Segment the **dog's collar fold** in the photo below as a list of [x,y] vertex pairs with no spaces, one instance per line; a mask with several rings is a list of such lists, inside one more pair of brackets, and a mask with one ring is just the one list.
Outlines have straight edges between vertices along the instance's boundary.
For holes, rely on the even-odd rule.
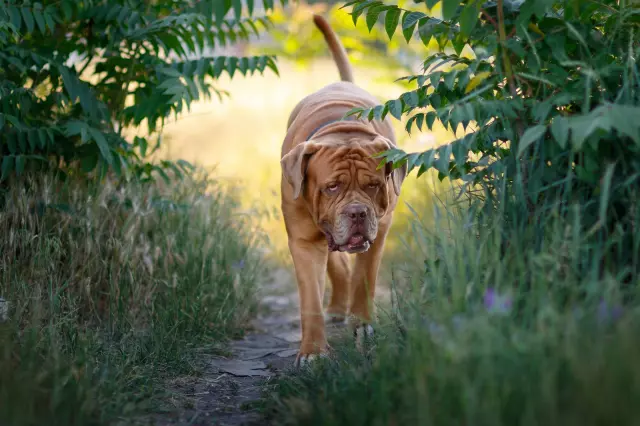
[[315,134],[323,128],[329,125],[337,122],[346,121],[357,121],[357,119],[353,116],[347,116],[349,117],[340,118],[331,120],[323,123],[317,127],[309,134],[305,140],[305,141],[309,141]]

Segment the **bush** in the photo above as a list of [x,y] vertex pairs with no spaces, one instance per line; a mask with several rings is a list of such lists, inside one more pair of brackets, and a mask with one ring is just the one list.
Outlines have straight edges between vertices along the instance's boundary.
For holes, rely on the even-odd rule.
[[[164,188],[159,184],[115,184],[111,179],[100,185],[75,179],[61,186],[59,179],[44,175],[28,179],[26,188],[11,187],[7,195],[8,203],[0,215],[0,292],[10,303],[10,322],[0,323],[0,424],[101,424],[145,410],[164,389],[160,379],[197,370],[196,353],[224,350],[225,339],[240,332],[254,310],[256,282],[264,267],[255,248],[260,238],[249,219],[236,213],[236,202],[204,174],[200,173]],[[213,189],[210,195],[204,195],[206,189]]]
[[[57,173],[89,173],[101,176],[110,168],[120,177],[147,179],[159,175],[167,179],[167,169],[180,175],[190,167],[183,162],[150,163],[145,159],[158,148],[164,120],[180,113],[194,101],[216,94],[221,97],[224,93],[211,82],[225,72],[229,75],[261,73],[268,67],[277,72],[273,56],[237,57],[211,56],[211,51],[256,34],[270,25],[268,17],[255,17],[252,0],[245,9],[240,1],[177,2],[169,1],[150,2],[134,1],[78,2],[69,0],[36,2],[12,0],[0,3],[0,163],[1,180],[28,170],[57,169]],[[131,127],[138,128],[140,134],[131,141],[125,138],[125,130]],[[273,9],[273,0],[263,0],[264,10]]]
[[[479,200],[487,218],[498,213],[524,232],[531,226],[537,227],[538,240],[533,241],[533,247],[540,248],[549,213],[557,210],[564,218],[579,208],[581,223],[577,229],[593,247],[587,269],[593,264],[625,275],[627,283],[637,279],[639,246],[633,245],[630,236],[637,231],[640,218],[637,202],[640,171],[640,122],[633,117],[640,116],[640,70],[636,61],[640,46],[637,28],[640,4],[612,1],[595,2],[534,0],[518,1],[502,0],[489,2],[444,0],[440,3],[441,19],[431,13],[405,9],[370,0],[348,1],[354,21],[364,16],[370,27],[382,21],[390,38],[400,22],[402,34],[407,41],[418,35],[423,44],[441,50],[424,61],[422,74],[404,78],[419,87],[375,108],[354,110],[353,114],[374,119],[390,114],[397,118],[408,114],[407,130],[429,128],[438,120],[461,134],[457,141],[426,152],[408,154],[396,149],[384,155],[397,163],[407,162],[410,169],[418,168],[418,176],[433,167],[441,176],[462,179],[462,191]],[[433,8],[439,1],[426,1],[427,7]]]

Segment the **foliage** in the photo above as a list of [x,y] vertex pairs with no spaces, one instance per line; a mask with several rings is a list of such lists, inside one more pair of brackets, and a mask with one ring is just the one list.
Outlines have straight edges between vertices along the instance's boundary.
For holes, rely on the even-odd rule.
[[506,256],[501,252],[503,234],[514,230],[498,216],[489,226],[476,222],[474,213],[449,207],[435,224],[415,222],[413,237],[419,250],[407,253],[404,270],[397,270],[392,307],[380,306],[375,342],[364,356],[356,351],[350,334],[343,343],[330,342],[335,351],[331,360],[319,362],[314,368],[280,378],[266,388],[264,410],[276,424],[291,425],[481,425],[536,425],[561,426],[634,425],[640,413],[636,401],[640,394],[640,368],[635,361],[640,354],[640,317],[637,302],[623,307],[624,294],[620,278],[613,275],[598,276],[598,267],[586,253],[580,231],[579,211],[565,219],[555,210],[539,251],[531,248],[539,237],[531,226],[528,234],[517,233]]
[[[237,202],[200,171],[165,188],[161,181],[151,184],[128,183],[122,186],[109,177],[102,185],[69,180],[62,185],[55,177],[40,174],[28,180],[26,188],[9,187],[7,206],[0,214],[0,294],[10,302],[9,322],[0,323],[0,425],[62,424],[67,425],[110,424],[123,416],[138,415],[166,390],[165,379],[194,372],[201,365],[195,355],[221,351],[224,341],[240,332],[255,309],[256,280],[264,273],[264,266],[256,246],[263,243],[250,218],[237,215]],[[203,195],[207,189],[214,189],[213,195]]]
[[[426,45],[436,42],[440,52],[428,56],[422,65],[423,73],[404,77],[418,88],[374,108],[354,110],[353,114],[371,119],[408,116],[406,130],[432,128],[436,120],[462,134],[453,143],[420,153],[406,153],[400,150],[388,151],[382,156],[397,163],[405,162],[420,175],[430,168],[436,169],[440,176],[463,179],[462,192],[480,196],[490,214],[496,211],[517,226],[538,226],[540,232],[550,211],[560,204],[562,215],[567,216],[573,208],[581,208],[581,232],[585,239],[601,243],[603,249],[591,260],[602,265],[618,265],[623,275],[625,266],[635,267],[639,247],[631,243],[631,234],[636,232],[640,213],[637,204],[640,163],[640,101],[640,73],[636,59],[640,49],[639,40],[640,4],[609,0],[599,1],[502,0],[489,2],[448,0],[441,1],[441,18],[433,17],[429,9],[403,8],[375,0],[355,0],[347,3],[354,21],[365,20],[370,28],[381,22],[390,39],[397,33],[407,41],[417,37]],[[431,9],[439,2],[428,0],[417,4]],[[467,45],[475,52],[471,58],[461,55]]]
[[[225,94],[211,82],[224,73],[229,75],[261,73],[268,68],[277,72],[273,56],[235,57],[211,56],[211,51],[255,34],[270,26],[269,18],[255,15],[256,1],[247,1],[245,10],[242,2],[227,0],[203,2],[164,1],[144,2],[137,0],[75,2],[70,0],[37,2],[9,0],[0,3],[0,168],[2,180],[28,170],[40,170],[54,165],[69,173],[68,166],[79,165],[73,172],[104,174],[109,168],[119,176],[149,179],[155,172],[167,178],[166,170],[179,175],[191,167],[185,162],[166,162],[157,166],[144,159],[159,146],[161,130],[166,120],[183,112],[196,99]],[[145,134],[128,141],[124,134],[125,128],[142,126]],[[274,8],[274,0],[262,0],[265,12]]]

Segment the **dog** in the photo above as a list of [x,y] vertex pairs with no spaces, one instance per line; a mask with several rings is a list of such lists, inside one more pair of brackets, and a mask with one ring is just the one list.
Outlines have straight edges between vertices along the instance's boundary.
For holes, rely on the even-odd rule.
[[[327,312],[335,321],[350,320],[357,338],[368,337],[374,332],[371,326],[375,288],[385,242],[406,172],[406,165],[393,169],[391,162],[378,169],[379,162],[373,155],[396,146],[395,134],[389,118],[369,122],[363,119],[342,119],[353,107],[369,108],[380,104],[377,99],[354,84],[353,74],[345,49],[327,21],[322,16],[314,15],[314,23],[322,33],[336,63],[341,79],[303,98],[291,112],[281,152],[281,207],[297,282],[300,301],[302,339],[294,366],[298,367],[330,351],[326,336],[322,302],[326,275],[331,279],[332,290]],[[352,268],[349,261],[348,254],[356,255]]]

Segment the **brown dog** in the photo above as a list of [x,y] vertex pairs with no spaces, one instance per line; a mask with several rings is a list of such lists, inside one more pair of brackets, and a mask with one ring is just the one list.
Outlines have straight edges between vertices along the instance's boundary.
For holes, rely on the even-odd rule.
[[[332,293],[327,312],[343,320],[349,312],[355,320],[356,334],[371,334],[372,303],[386,236],[392,221],[392,217],[406,172],[406,166],[392,170],[391,164],[377,171],[378,161],[371,155],[395,147],[395,136],[390,121],[340,120],[348,111],[357,107],[371,107],[380,104],[373,96],[353,84],[352,72],[345,50],[326,20],[319,16],[314,16],[314,22],[323,34],[336,61],[342,82],[333,83],[306,97],[296,106],[290,116],[281,154],[282,178],[281,186],[282,208],[298,285],[301,308],[302,341],[296,362],[297,366],[311,360],[315,356],[328,351],[322,305],[325,277],[327,271],[332,284]],[[347,253],[355,254],[355,264],[352,272]]]

